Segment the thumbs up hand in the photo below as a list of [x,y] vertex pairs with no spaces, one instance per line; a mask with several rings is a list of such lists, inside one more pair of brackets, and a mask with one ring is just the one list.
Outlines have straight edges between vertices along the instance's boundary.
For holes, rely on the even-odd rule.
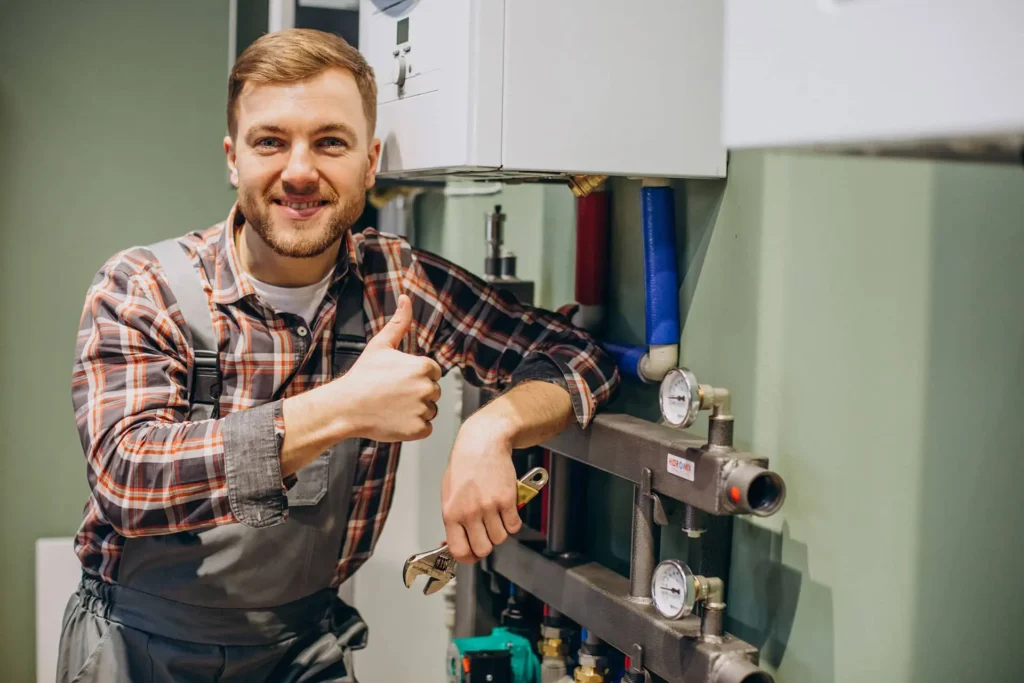
[[363,352],[348,373],[333,382],[339,402],[352,433],[357,436],[383,442],[409,441],[425,438],[432,432],[431,422],[437,414],[437,405],[441,392],[438,382],[442,374],[441,367],[431,359],[403,353],[397,349],[412,325],[412,303],[408,296],[400,295],[397,312],[380,332],[368,342]]

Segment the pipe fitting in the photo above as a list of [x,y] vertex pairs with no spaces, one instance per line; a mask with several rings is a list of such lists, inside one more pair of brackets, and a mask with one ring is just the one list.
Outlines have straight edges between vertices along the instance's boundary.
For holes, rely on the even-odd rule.
[[568,655],[568,644],[560,638],[542,638],[538,644],[538,650],[542,657],[563,658]]
[[719,660],[719,664],[713,669],[712,676],[713,683],[775,683],[775,679],[769,674],[747,659],[736,657],[725,657]]
[[669,371],[677,367],[678,363],[678,344],[666,344],[664,345],[651,345],[640,360],[638,373],[641,380],[646,383],[660,382]]
[[786,495],[786,487],[782,478],[774,472],[753,464],[741,464],[726,476],[725,491],[730,505],[737,514],[751,514],[763,517],[772,515],[782,506]]
[[604,683],[607,669],[603,669],[590,665],[580,665],[574,671],[574,683]]
[[684,506],[684,519],[682,527],[682,531],[686,533],[689,538],[698,538],[703,534],[706,529],[704,514],[702,510],[688,504]]
[[710,385],[702,384],[698,386],[701,400],[701,409],[705,410],[711,409],[713,418],[732,418],[731,409],[731,395],[728,389],[720,387],[714,387]]
[[721,578],[715,577],[695,576],[694,578],[697,585],[697,600],[703,601],[708,608],[713,609],[724,609],[724,583]]

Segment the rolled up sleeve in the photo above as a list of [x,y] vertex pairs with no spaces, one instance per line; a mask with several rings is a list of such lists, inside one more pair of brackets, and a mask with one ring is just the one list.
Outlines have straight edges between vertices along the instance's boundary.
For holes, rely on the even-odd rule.
[[282,419],[282,400],[232,414],[223,419],[224,455],[228,494],[231,510],[241,523],[256,528],[271,526],[286,520],[287,500],[284,490],[280,462],[280,451],[284,433],[278,426]]
[[562,315],[523,303],[507,291],[500,290],[465,270],[433,254],[412,249],[413,256],[402,285],[413,301],[417,344],[445,370],[458,366],[469,384],[501,391],[519,382],[531,379],[556,382],[569,392],[577,423],[585,428],[591,422],[597,410],[613,398],[621,380],[613,361],[589,334],[573,325]]

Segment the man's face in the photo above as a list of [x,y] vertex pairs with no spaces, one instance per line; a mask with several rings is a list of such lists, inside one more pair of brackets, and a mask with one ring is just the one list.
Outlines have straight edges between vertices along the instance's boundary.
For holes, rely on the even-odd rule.
[[236,137],[224,140],[232,181],[238,188],[239,208],[255,231],[278,255],[305,259],[321,254],[349,230],[364,208],[366,190],[373,186],[380,141],[370,139],[360,94],[351,72],[334,67],[306,81],[288,84],[246,84],[238,100]]

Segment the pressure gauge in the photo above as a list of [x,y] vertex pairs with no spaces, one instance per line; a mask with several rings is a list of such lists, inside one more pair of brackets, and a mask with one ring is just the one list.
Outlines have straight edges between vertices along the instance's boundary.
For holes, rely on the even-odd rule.
[[652,578],[651,595],[655,607],[662,616],[669,619],[681,619],[691,614],[697,597],[698,587],[693,574],[687,565],[676,560],[665,560],[656,567]]
[[673,426],[685,428],[693,424],[696,419],[702,403],[699,385],[695,376],[691,371],[685,368],[675,368],[668,372],[661,383],[659,393],[659,400],[661,412],[666,421]]

